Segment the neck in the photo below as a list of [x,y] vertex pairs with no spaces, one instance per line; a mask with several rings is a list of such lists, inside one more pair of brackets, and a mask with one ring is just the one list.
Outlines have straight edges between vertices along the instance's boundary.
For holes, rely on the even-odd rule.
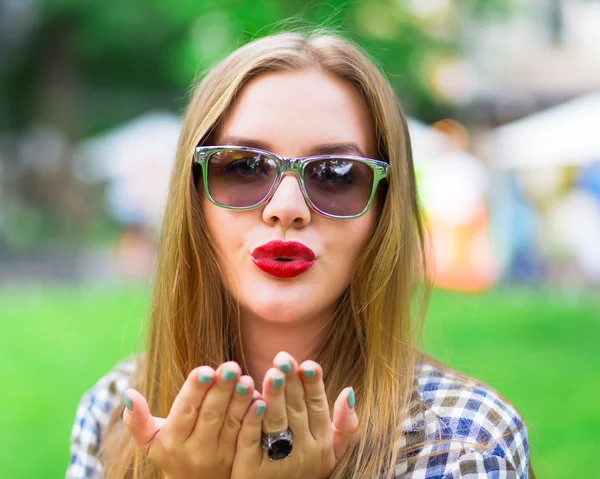
[[242,338],[242,345],[248,368],[248,373],[254,380],[256,389],[262,392],[262,383],[267,370],[273,366],[274,356],[281,351],[285,351],[293,356],[299,364],[308,359],[315,359],[314,355],[320,346],[326,332],[325,326],[330,317],[326,315],[312,318],[307,318],[290,323],[267,320],[248,312],[242,312],[241,318]]

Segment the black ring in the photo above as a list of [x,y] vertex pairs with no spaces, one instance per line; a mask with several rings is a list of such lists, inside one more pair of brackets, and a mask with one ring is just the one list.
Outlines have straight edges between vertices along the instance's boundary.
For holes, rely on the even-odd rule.
[[290,456],[293,446],[292,433],[289,428],[285,431],[266,434],[262,432],[261,441],[261,446],[268,451],[268,460],[278,460]]

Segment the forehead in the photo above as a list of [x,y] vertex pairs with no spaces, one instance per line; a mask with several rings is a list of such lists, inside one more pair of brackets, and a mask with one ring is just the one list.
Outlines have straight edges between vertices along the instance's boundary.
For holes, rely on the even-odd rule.
[[376,154],[374,128],[370,110],[356,88],[349,83],[332,75],[314,70],[308,70],[297,72],[287,73],[276,72],[261,75],[250,80],[241,90],[231,109],[217,130],[216,142],[223,138],[230,136],[250,138],[272,145],[271,150],[282,155],[300,156],[315,145],[326,143],[356,143],[365,154],[372,157]]

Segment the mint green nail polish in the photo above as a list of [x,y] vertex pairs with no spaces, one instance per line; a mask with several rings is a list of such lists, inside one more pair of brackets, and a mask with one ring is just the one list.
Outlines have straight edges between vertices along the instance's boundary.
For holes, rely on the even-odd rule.
[[238,394],[246,394],[248,391],[248,387],[237,383],[235,389]]
[[237,373],[236,372],[229,369],[225,368],[222,373],[222,377],[227,381],[230,381],[234,379],[237,375]]
[[200,382],[205,384],[210,382],[212,380],[212,376],[201,373],[200,373],[198,377],[198,379]]
[[259,416],[263,415],[266,409],[266,406],[264,405],[259,405],[256,410],[256,414]]
[[277,388],[281,387],[284,384],[285,378],[274,378],[272,381],[273,386]]
[[291,363],[288,361],[287,361],[277,364],[278,369],[283,372],[286,373],[291,371],[292,369]]
[[131,400],[125,391],[124,396],[124,403],[128,410],[132,411],[133,409],[133,405]]
[[303,372],[304,376],[307,377],[311,377],[315,376],[315,372],[314,370],[306,369]]
[[347,396],[347,402],[350,409],[353,409],[355,404],[355,394],[353,388],[350,388],[350,390]]

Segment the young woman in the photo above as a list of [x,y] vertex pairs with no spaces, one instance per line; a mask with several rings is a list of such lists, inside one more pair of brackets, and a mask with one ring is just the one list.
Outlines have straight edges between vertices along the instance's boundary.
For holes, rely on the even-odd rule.
[[408,130],[396,97],[383,76],[355,46],[337,35],[285,33],[256,40],[238,49],[209,72],[198,86],[185,116],[166,209],[151,307],[148,343],[144,353],[124,361],[99,381],[81,400],[72,434],[71,461],[66,477],[225,479],[423,477],[528,477],[528,444],[525,424],[517,411],[495,391],[436,362],[418,349],[423,305],[427,295],[424,277],[423,229],[418,206]]

